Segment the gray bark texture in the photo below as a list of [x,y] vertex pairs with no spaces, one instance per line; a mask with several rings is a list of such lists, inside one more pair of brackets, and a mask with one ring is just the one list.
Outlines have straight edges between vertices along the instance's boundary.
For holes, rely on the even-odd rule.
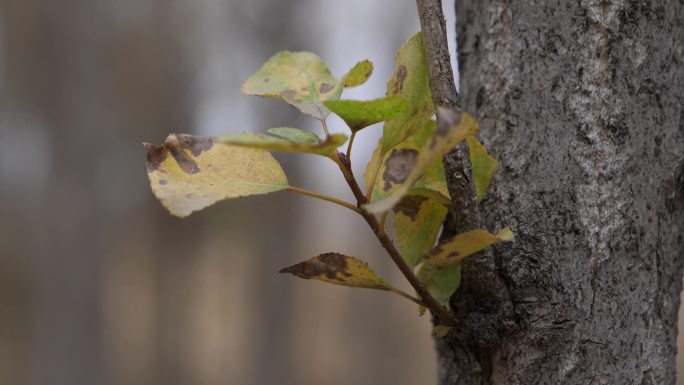
[[[492,231],[509,224],[517,234],[516,242],[495,248],[489,264],[478,258],[464,260],[462,288],[451,298],[451,307],[463,323],[459,331],[437,341],[441,384],[674,384],[677,325],[684,247],[684,5],[681,0],[643,1],[604,1],[458,0],[456,4],[462,107],[480,120],[482,142],[501,163],[482,207],[484,224]],[[463,172],[449,167],[453,158],[445,161],[450,180],[463,179]],[[478,281],[485,275],[504,285]]]

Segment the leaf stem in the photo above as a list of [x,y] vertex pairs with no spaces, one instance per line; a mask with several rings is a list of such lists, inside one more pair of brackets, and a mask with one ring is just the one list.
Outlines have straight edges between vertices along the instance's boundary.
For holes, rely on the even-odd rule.
[[366,199],[370,201],[373,190],[375,183],[375,181],[377,178],[384,156],[380,156],[376,162],[375,166],[374,167],[373,176],[370,180],[370,182],[368,186],[366,186]]
[[351,160],[351,152],[353,143],[356,135],[356,131],[352,131],[352,133],[349,140],[348,145],[346,152],[346,155],[347,159]]
[[457,321],[454,316],[435,299],[418,279],[411,268],[404,260],[391,239],[380,225],[375,216],[361,209],[362,205],[366,204],[368,201],[359,186],[355,178],[351,169],[351,165],[344,153],[331,154],[330,158],[337,163],[357,201],[357,206],[360,210],[360,214],[368,224],[392,260],[412,286],[424,303],[425,307],[429,308],[435,316],[441,319],[442,323],[449,325],[456,325]]
[[339,205],[354,211],[357,213],[361,214],[361,209],[349,202],[332,197],[327,195],[314,192],[296,187],[292,186],[288,186],[287,191],[297,193],[303,195],[312,197]]
[[387,290],[409,300],[421,306],[426,307],[427,307],[426,303],[415,297],[399,289],[392,287],[391,288]]
[[325,118],[321,121],[322,123],[323,130],[324,132],[327,139],[330,135],[329,132],[327,125],[326,119]]

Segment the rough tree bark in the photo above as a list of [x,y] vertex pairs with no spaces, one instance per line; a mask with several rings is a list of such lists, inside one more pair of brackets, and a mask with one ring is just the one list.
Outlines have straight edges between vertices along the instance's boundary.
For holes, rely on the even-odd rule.
[[[463,284],[450,303],[463,323],[462,333],[439,340],[440,384],[675,384],[676,323],[684,255],[684,6],[681,0],[645,1],[579,0],[575,1],[458,0],[457,9],[462,108],[476,115],[481,125],[481,138],[501,164],[482,207],[485,226],[494,230],[504,225],[511,225],[518,236],[514,244],[496,247],[491,264],[465,259]],[[492,292],[477,286],[476,276],[489,274],[504,282],[504,292]],[[445,159],[452,185],[459,179],[458,171],[448,167],[453,157]]]

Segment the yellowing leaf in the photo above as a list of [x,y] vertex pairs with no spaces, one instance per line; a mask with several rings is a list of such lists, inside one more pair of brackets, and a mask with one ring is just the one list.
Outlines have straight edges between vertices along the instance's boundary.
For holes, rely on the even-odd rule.
[[337,253],[326,253],[297,264],[280,270],[279,273],[290,273],[298,277],[305,279],[314,279],[329,283],[352,287],[378,289],[383,290],[389,290],[393,288],[388,284],[369,267],[368,264],[354,257],[347,256]]
[[[255,133],[228,134],[217,138],[217,141],[237,146],[256,148],[272,151],[288,152],[309,153],[327,156],[334,152],[338,147],[346,142],[347,138],[345,134],[332,134],[324,140],[320,140],[314,135],[316,142],[312,142],[311,137],[307,135],[305,131],[297,132],[292,128],[281,128],[271,132],[278,133],[278,136],[272,136]],[[289,139],[282,137],[286,135]]]
[[483,199],[492,177],[497,167],[498,163],[494,158],[489,155],[483,145],[476,139],[472,135],[466,138],[469,149],[474,183],[478,202]]
[[434,247],[440,229],[447,214],[448,210],[445,206],[433,200],[422,196],[412,195],[408,195],[403,198],[398,205],[394,207],[394,229],[397,246],[402,256],[409,266],[414,267],[424,255]]
[[371,75],[373,71],[373,64],[369,60],[365,60],[357,63],[345,76],[345,87],[354,87],[362,84],[366,82]]
[[387,120],[384,125],[382,138],[368,165],[364,174],[366,186],[372,185],[374,194],[377,186],[373,185],[378,174],[383,160],[388,152],[418,131],[422,130],[429,121],[434,113],[434,106],[431,99],[429,84],[429,78],[424,53],[422,34],[419,32],[411,37],[399,50],[395,59],[394,73],[388,82],[386,95],[400,98],[406,102],[407,106],[404,113]]
[[430,119],[434,113],[434,106],[432,102],[429,84],[429,77],[424,52],[422,33],[416,33],[399,50],[396,57],[394,71],[387,85],[387,96],[396,96],[406,101],[408,106],[405,113],[387,121],[384,125],[381,155],[383,155],[423,126],[426,120]]
[[277,161],[266,151],[226,145],[209,138],[180,134],[170,134],[162,146],[144,144],[147,151],[147,172],[153,193],[174,216],[184,217],[195,211],[200,210],[220,200],[245,196],[270,193],[288,188],[286,176]]
[[476,229],[456,236],[439,244],[424,256],[423,260],[426,265],[445,267],[459,261],[470,255],[477,253],[494,244],[506,241],[510,241],[514,239],[512,231],[507,227],[500,231],[498,234],[494,235],[483,229]]
[[[416,153],[403,153],[395,153],[396,157],[401,155],[401,162],[397,159],[396,171],[389,174],[391,180],[396,180],[395,184],[400,186],[387,197],[369,204],[364,207],[369,213],[382,213],[393,208],[418,180],[422,177],[425,170],[434,160],[439,160],[458,143],[462,141],[468,136],[477,132],[478,128],[477,122],[468,114],[464,112],[457,112],[447,109],[440,108],[438,112],[440,124],[434,134],[421,150]],[[386,183],[388,179],[383,173],[383,179]],[[390,168],[389,162],[386,168]]]
[[306,114],[321,120],[329,114],[329,110],[323,105],[324,100],[338,100],[344,86],[344,79],[338,80],[331,74],[328,68],[317,55],[307,52],[299,52],[281,51],[267,60],[259,70],[247,79],[242,88],[242,92],[248,95],[264,96],[277,98],[285,101]]
[[418,278],[426,287],[429,292],[440,304],[446,304],[451,296],[459,287],[461,279],[461,263],[457,262],[443,268],[423,264],[418,273]]
[[[380,147],[376,148],[364,174],[364,179],[367,186],[375,173],[376,178],[371,198],[372,202],[384,199],[403,185],[417,160],[419,152],[435,134],[436,128],[435,122],[427,119],[421,129],[414,132],[411,136],[391,150],[384,158],[382,162],[378,162]],[[409,190],[408,194],[414,194],[434,198],[446,205],[451,204],[446,183],[443,163],[441,159],[436,159],[426,167],[421,177],[414,183],[414,187]],[[377,162],[380,166],[377,172],[373,171]]]
[[398,97],[386,97],[384,98],[367,101],[343,100],[325,102],[326,107],[341,117],[354,133],[373,124],[387,120],[405,113],[408,104],[402,99]]

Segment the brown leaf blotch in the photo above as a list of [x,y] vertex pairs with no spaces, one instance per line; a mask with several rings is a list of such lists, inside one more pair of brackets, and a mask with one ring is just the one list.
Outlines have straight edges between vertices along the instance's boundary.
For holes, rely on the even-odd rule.
[[386,162],[386,168],[383,174],[383,179],[385,182],[383,186],[383,190],[387,191],[392,187],[392,183],[396,184],[400,184],[404,182],[413,168],[416,162],[418,154],[417,150],[413,149],[393,149]]
[[322,95],[323,94],[327,93],[333,89],[334,89],[334,86],[330,84],[324,83],[320,85],[319,91]]
[[168,143],[165,143],[165,147],[168,144],[168,150],[176,161],[181,169],[185,172],[189,174],[197,174],[200,170],[197,164],[184,150],[184,149],[177,145]]
[[393,94],[397,94],[400,93],[403,89],[403,85],[408,73],[407,68],[406,66],[402,64],[398,67],[396,78],[396,82],[394,83],[394,87],[392,91]]
[[339,277],[338,274],[349,279],[352,275],[346,271],[347,267],[347,262],[344,256],[338,253],[326,253],[318,256],[292,266],[281,269],[278,273],[289,273],[304,279],[310,279],[323,276],[329,279],[344,282],[344,278]]
[[[181,134],[172,134],[168,136],[163,145],[157,146],[148,143],[144,143],[147,153],[147,168],[148,172],[158,170],[162,162],[167,159],[169,152],[176,161],[181,169],[187,173],[194,174],[200,171],[196,163],[188,153],[195,157],[199,156],[202,152],[209,150],[213,145],[213,141],[211,138]],[[164,184],[160,180],[160,184]]]
[[414,195],[404,196],[394,209],[395,213],[400,213],[410,218],[415,221],[421,206],[423,202],[427,201],[428,198],[422,196]]
[[157,170],[162,162],[165,160],[168,155],[168,152],[164,145],[160,146],[156,146],[149,143],[142,143],[147,152],[147,158],[146,163],[147,167],[147,171],[150,172]]
[[206,137],[196,136],[185,134],[176,135],[180,147],[189,150],[194,157],[199,156],[202,152],[210,149],[213,145],[213,139]]

